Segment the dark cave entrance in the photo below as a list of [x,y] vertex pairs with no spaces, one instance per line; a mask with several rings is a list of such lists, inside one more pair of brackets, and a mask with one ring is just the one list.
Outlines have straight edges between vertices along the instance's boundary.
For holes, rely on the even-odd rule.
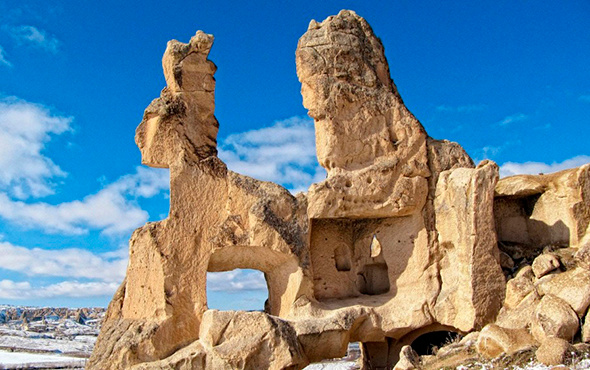
[[417,354],[421,356],[426,355],[433,355],[441,347],[448,344],[452,343],[461,339],[461,335],[455,332],[442,330],[440,331],[436,331],[430,332],[423,334],[418,337],[412,342],[411,346]]

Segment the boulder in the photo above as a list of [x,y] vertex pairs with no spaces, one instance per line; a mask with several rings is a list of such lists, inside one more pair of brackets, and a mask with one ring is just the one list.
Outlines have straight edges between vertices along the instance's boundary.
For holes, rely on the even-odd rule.
[[536,308],[539,303],[541,298],[536,290],[532,290],[529,294],[524,297],[516,306],[512,307],[505,304],[500,311],[496,319],[495,323],[505,328],[516,329],[522,329],[528,327],[533,319]]
[[571,341],[579,328],[579,320],[575,311],[563,300],[551,294],[548,294],[543,297],[535,310],[531,325],[531,332],[537,341],[542,343],[547,338],[551,336]]
[[225,311],[209,310],[204,313],[201,328],[201,338],[168,357],[158,361],[141,363],[131,368],[135,370],[161,369],[165,368],[190,369],[271,369],[303,368],[308,362],[297,340],[295,330],[285,321],[261,312]]
[[420,369],[420,358],[418,354],[413,350],[411,346],[407,345],[403,346],[400,352],[400,360],[396,364],[392,370],[407,370]]
[[548,366],[565,364],[571,360],[574,349],[569,342],[561,338],[553,337],[547,337],[541,344],[535,353],[537,360],[541,363]]
[[542,254],[535,258],[532,264],[532,269],[535,276],[539,278],[560,267],[560,262],[556,255],[551,253]]
[[532,269],[530,266],[525,266],[518,271],[515,276],[506,283],[506,291],[504,303],[504,307],[509,309],[518,306],[522,300],[535,289],[533,282],[534,277]]
[[507,329],[494,324],[489,324],[483,328],[479,334],[476,344],[476,349],[478,353],[487,358],[494,358],[499,356],[502,354],[507,354],[509,355],[518,351],[532,348],[538,344],[526,329]]
[[550,294],[561,299],[571,306],[580,318],[584,315],[590,305],[590,270],[583,268],[575,268],[575,269],[557,274],[549,279],[537,282],[537,289],[541,295],[546,294]]
[[590,343],[590,319],[588,311],[584,317],[584,321],[581,330],[581,337],[582,341],[586,343]]
[[579,266],[585,268],[590,269],[590,241],[589,241],[580,246],[575,253],[574,257]]

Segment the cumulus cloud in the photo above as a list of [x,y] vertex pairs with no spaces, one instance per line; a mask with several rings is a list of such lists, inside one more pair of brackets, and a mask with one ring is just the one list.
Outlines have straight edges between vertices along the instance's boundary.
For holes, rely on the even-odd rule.
[[49,276],[82,279],[80,278],[100,280],[109,283],[119,283],[124,279],[127,263],[127,252],[121,253],[114,253],[96,254],[84,249],[72,248],[55,250],[39,248],[28,248],[14,245],[8,242],[0,242],[0,269],[18,272],[30,276]]
[[546,174],[580,166],[590,162],[590,156],[582,155],[562,161],[564,162],[554,162],[550,164],[539,162],[525,162],[523,163],[507,162],[500,166],[500,176],[505,177],[520,174],[535,174],[544,173]]
[[30,45],[35,47],[40,48],[52,53],[58,52],[59,42],[56,38],[49,35],[44,31],[37,28],[33,26],[27,25],[12,27],[10,30],[12,36],[18,43]]
[[0,46],[0,66],[2,65],[10,67],[13,65],[7,60],[4,49]]
[[267,286],[266,281],[262,272],[255,270],[248,270],[237,269],[227,272],[211,272],[207,274],[207,289],[211,291],[220,291],[231,292],[257,290],[267,290]]
[[310,184],[322,180],[325,176],[325,170],[317,164],[315,145],[315,135],[312,119],[300,117],[292,117],[263,128],[230,135],[221,141],[219,147],[219,156],[228,166],[233,171],[262,180],[280,183],[293,192],[307,190]]
[[137,167],[136,172],[122,177],[95,193],[87,196],[81,200],[77,200],[56,204],[51,204],[43,202],[28,203],[11,199],[5,194],[0,193],[0,217],[22,227],[40,229],[48,233],[82,234],[92,230],[101,230],[103,234],[111,235],[127,233],[144,223],[148,220],[148,213],[140,208],[136,201],[137,197],[147,198],[152,197],[169,188],[169,172],[165,169],[156,169]]
[[523,121],[529,118],[528,115],[522,113],[518,113],[518,114],[511,115],[506,117],[500,121],[499,120],[498,125],[502,126],[506,126],[516,122]]
[[62,177],[66,175],[54,162],[43,154],[46,143],[50,140],[53,135],[58,135],[70,130],[71,118],[54,115],[45,107],[11,97],[0,100],[0,169],[0,190],[5,190],[12,196],[22,199],[32,196],[37,197],[49,195],[54,192],[51,180],[56,177]]
[[119,284],[112,282],[89,282],[67,281],[49,285],[36,287],[27,282],[17,282],[5,279],[0,281],[0,299],[32,299],[43,298],[66,297],[80,298],[84,297],[111,296],[116,290]]

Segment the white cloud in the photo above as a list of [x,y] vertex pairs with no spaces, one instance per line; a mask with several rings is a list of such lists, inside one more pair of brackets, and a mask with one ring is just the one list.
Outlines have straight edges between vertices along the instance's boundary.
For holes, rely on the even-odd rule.
[[0,242],[0,269],[18,272],[32,277],[41,276],[47,276],[98,280],[109,283],[120,283],[124,278],[127,265],[127,249],[122,248],[118,251],[101,254],[96,254],[84,249],[74,248],[52,250],[40,248],[28,248],[14,245],[7,242]]
[[590,163],[590,156],[582,155],[562,161],[564,162],[553,162],[552,164],[548,164],[540,162],[525,162],[523,163],[507,162],[500,166],[500,176],[505,177],[520,174],[537,174],[542,173],[546,174],[577,167],[585,164]]
[[0,45],[0,65],[9,66],[7,67],[12,67],[12,65],[6,58],[5,52],[3,48]]
[[24,199],[30,196],[36,197],[45,196],[53,193],[52,178],[66,176],[64,172],[46,156],[42,152],[52,135],[58,135],[70,130],[71,118],[55,116],[45,107],[11,97],[0,100],[0,169],[0,190],[8,191],[10,195],[20,199]]
[[156,169],[137,167],[136,173],[123,176],[96,193],[87,196],[83,199],[57,204],[51,204],[43,202],[30,203],[12,200],[5,194],[0,193],[0,217],[20,226],[41,229],[49,233],[82,234],[87,232],[91,229],[100,230],[107,235],[121,234],[131,231],[148,220],[148,213],[140,208],[135,199],[141,197],[145,198],[152,197],[169,188],[169,172],[165,169]]
[[30,282],[16,282],[4,279],[0,281],[0,299],[29,299],[42,298],[69,297],[80,298],[85,297],[110,296],[115,292],[120,283],[110,282],[89,282],[67,281],[49,285],[37,287],[31,286]]
[[235,134],[229,136],[220,142],[219,149],[219,157],[227,164],[229,169],[261,180],[275,182],[283,185],[294,192],[307,189],[311,183],[321,181],[325,176],[325,170],[317,164],[313,122],[310,118],[292,117],[291,118],[276,122],[271,126]]
[[59,42],[56,38],[49,35],[44,31],[37,28],[33,26],[27,25],[23,25],[21,26],[13,27],[10,29],[12,37],[16,39],[19,43],[24,44],[29,44],[36,47],[43,49],[52,53],[56,53],[59,46]]
[[506,126],[510,124],[528,119],[528,115],[522,113],[518,113],[518,114],[511,115],[506,117],[497,123],[501,126]]
[[438,111],[442,112],[461,113],[468,113],[480,111],[487,109],[487,105],[483,104],[473,104],[471,105],[450,106],[448,105],[440,105],[435,108]]
[[266,281],[262,272],[255,270],[249,270],[235,269],[235,270],[224,272],[211,272],[207,273],[207,289],[211,291],[217,291],[232,292],[250,290],[267,290],[267,286]]

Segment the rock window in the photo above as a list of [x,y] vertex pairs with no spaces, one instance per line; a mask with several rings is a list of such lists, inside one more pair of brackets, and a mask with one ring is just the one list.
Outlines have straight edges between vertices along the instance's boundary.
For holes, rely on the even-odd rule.
[[207,272],[207,302],[209,309],[230,310],[265,311],[269,296],[267,283],[264,275],[261,271],[249,269],[234,269],[234,270],[222,272]]

